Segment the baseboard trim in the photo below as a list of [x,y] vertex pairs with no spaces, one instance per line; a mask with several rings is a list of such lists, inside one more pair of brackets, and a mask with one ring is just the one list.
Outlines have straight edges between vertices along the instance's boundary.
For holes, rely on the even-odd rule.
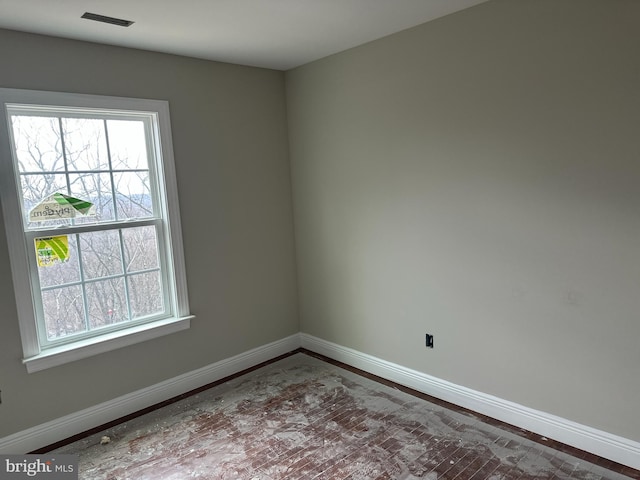
[[208,384],[212,383],[299,348],[300,344],[299,333],[251,350],[148,387],[63,417],[16,433],[0,439],[0,454],[24,454],[73,436],[175,397]]
[[590,453],[636,469],[640,469],[640,443],[599,430],[556,416],[461,386],[378,358],[310,335],[300,334],[301,347],[426,394],[524,429]]

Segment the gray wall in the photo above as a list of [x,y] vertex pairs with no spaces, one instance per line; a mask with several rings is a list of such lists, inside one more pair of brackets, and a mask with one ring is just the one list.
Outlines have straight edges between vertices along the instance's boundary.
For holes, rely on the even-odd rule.
[[[298,264],[301,331],[487,393],[639,441],[640,289],[640,4],[637,0],[495,0],[286,73]],[[424,348],[424,333],[435,334],[435,350]]]
[[3,402],[0,406],[0,437],[85,408],[296,333],[298,329],[294,251],[283,73],[32,35],[0,30],[0,87],[62,91],[168,100],[170,105],[190,300],[193,313],[197,315],[190,330],[30,375],[21,363],[22,354],[4,230],[0,232],[0,386]]

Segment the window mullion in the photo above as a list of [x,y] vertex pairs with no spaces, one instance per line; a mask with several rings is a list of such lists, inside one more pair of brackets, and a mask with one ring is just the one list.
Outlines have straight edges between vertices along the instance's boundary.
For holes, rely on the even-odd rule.
[[[113,173],[136,172],[147,172],[149,169],[111,169],[109,170],[95,169],[93,170],[74,170],[73,173],[78,174],[83,174],[106,173],[113,172]],[[45,170],[41,171],[21,171],[19,174],[23,176],[34,175],[60,174],[60,171],[48,171]]]
[[103,122],[105,134],[105,138],[107,153],[107,159],[109,168],[109,172],[111,188],[112,199],[112,203],[114,210],[114,219],[117,221],[119,218],[119,213],[116,198],[115,184],[114,180],[113,165],[111,155],[111,151],[109,137],[109,133],[107,125],[107,120],[103,118]]
[[124,242],[122,233],[122,229],[118,231],[119,244],[121,255],[121,262],[123,271],[124,279],[125,301],[126,301],[128,316],[128,320],[132,320],[133,318],[131,309],[131,305],[129,291],[129,277],[127,271],[127,266],[125,260],[125,255]]
[[79,234],[75,234],[77,244],[78,258],[79,272],[81,288],[83,304],[84,311],[85,329],[86,333],[90,331],[89,312],[87,295],[86,292],[85,277],[82,258],[82,249]]
[[70,226],[60,226],[52,228],[37,230],[29,230],[24,233],[28,240],[45,237],[65,235],[71,235],[77,233],[85,233],[109,230],[123,229],[147,226],[156,225],[162,222],[162,219],[151,218],[150,219],[130,220],[115,222],[108,222],[96,224],[85,224]]
[[64,166],[64,170],[65,178],[67,189],[67,194],[71,193],[69,174],[68,161],[66,153],[66,148],[65,141],[62,124],[62,118],[58,117],[58,123],[60,135],[61,147],[62,154]]

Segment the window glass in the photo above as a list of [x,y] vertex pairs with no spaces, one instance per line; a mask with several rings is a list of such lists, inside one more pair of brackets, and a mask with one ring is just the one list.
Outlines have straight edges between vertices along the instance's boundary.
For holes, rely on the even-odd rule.
[[48,340],[53,340],[61,338],[86,331],[84,303],[83,299],[82,288],[79,284],[73,286],[50,289],[42,291],[42,302],[44,313],[44,318],[46,335]]
[[140,121],[118,120],[108,120],[107,124],[109,135],[109,143],[113,169],[136,170],[148,170],[147,148],[145,142],[145,134],[144,123]]
[[123,242],[125,258],[126,272],[134,272],[160,268],[159,267],[156,232],[154,226],[146,226],[148,227],[131,228],[123,231]]
[[0,88],[0,190],[25,361],[29,371],[36,371],[97,353],[187,328],[190,320],[182,248],[177,191],[171,144],[168,102]]
[[[134,226],[132,220],[153,218],[154,211],[148,149],[151,142],[143,120],[113,120],[95,111],[83,111],[76,118],[63,111],[57,115],[49,111],[46,116],[11,113],[11,123],[26,229],[44,233],[34,239],[40,294],[36,302],[42,312],[40,329],[45,332],[47,341],[53,344],[74,335],[83,334],[145,317],[163,315],[166,308],[156,225]],[[126,227],[89,229],[107,222],[116,223],[127,221]],[[56,230],[65,227],[61,234]]]
[[109,160],[107,152],[107,145],[105,135],[104,121],[100,119],[83,119],[61,118],[61,136],[64,140],[65,159],[67,167],[66,169],[72,171],[92,171],[109,170]]
[[20,172],[36,172],[40,173],[61,171],[65,170],[62,152],[62,146],[58,118],[52,117],[13,115],[12,120],[13,137],[15,144],[15,151]]

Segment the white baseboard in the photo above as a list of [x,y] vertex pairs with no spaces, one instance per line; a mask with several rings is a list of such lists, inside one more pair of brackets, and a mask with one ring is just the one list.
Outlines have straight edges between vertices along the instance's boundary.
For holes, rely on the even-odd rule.
[[300,336],[297,334],[254,349],[154,385],[83,410],[25,430],[0,439],[0,454],[22,454],[35,450],[117,419],[239,372],[292,351],[300,347]]
[[431,376],[318,338],[307,334],[300,334],[301,346],[309,350],[440,399],[513,425],[636,469],[640,469],[640,443],[602,431],[559,417],[442,380]]

